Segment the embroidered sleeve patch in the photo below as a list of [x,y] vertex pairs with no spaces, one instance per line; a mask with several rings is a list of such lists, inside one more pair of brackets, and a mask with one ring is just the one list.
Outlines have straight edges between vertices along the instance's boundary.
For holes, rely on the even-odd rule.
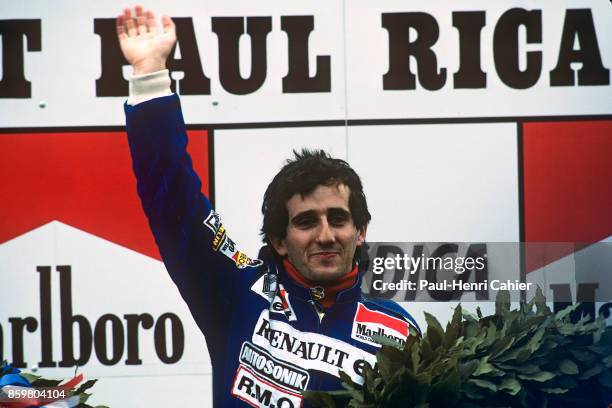
[[203,223],[214,234],[211,246],[214,251],[218,251],[222,253],[234,262],[236,266],[240,269],[248,267],[257,267],[263,264],[262,260],[249,258],[246,254],[238,250],[233,240],[228,236],[225,228],[221,222],[220,216],[213,210],[211,211]]
[[246,402],[255,407],[267,407],[271,408],[275,407],[296,408],[301,407],[303,396],[290,392],[280,388],[273,384],[260,378],[250,370],[241,365],[238,370],[232,389],[232,395]]

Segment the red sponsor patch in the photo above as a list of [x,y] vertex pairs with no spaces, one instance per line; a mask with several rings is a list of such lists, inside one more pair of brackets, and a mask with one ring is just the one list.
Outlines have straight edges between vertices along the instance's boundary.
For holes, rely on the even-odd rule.
[[288,309],[289,307],[289,305],[286,299],[286,291],[284,288],[280,288],[282,289],[279,289],[279,297],[280,297],[283,309]]
[[373,323],[385,326],[407,337],[409,332],[409,324],[402,319],[398,319],[381,312],[371,310],[360,303],[358,306],[357,312],[354,320],[363,323]]
[[372,310],[360,303],[358,305],[353,324],[351,338],[364,343],[380,347],[379,342],[374,338],[379,337],[383,337],[400,344],[404,344],[409,334],[409,323],[401,319],[390,316],[382,312]]
[[289,301],[289,295],[281,284],[279,284],[279,288],[277,293],[271,305],[271,311],[277,313],[284,313],[289,321],[294,321],[297,319],[294,312],[292,307]]

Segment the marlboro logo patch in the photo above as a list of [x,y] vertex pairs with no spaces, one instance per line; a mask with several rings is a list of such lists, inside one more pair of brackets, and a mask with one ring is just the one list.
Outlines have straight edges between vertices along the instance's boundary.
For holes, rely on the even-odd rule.
[[384,313],[371,310],[359,302],[353,324],[351,336],[355,340],[375,346],[380,348],[380,344],[375,341],[373,337],[377,335],[388,338],[403,345],[409,333],[409,323],[401,319],[390,316]]

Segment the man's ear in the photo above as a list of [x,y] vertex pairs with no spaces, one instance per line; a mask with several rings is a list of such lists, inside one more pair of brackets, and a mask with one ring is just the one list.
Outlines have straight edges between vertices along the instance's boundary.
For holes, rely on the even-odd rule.
[[367,224],[358,229],[357,246],[358,246],[362,245],[365,241],[367,230]]
[[280,256],[282,257],[286,256],[288,252],[287,251],[285,243],[285,240],[277,237],[269,236],[268,237],[273,247]]

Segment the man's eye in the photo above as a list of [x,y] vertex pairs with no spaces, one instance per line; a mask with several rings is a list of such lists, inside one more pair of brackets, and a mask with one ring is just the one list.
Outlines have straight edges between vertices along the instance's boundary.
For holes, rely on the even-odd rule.
[[300,228],[306,228],[311,226],[315,224],[315,220],[311,218],[300,218],[302,219],[298,219],[294,220],[293,224]]
[[347,221],[348,223],[349,217],[346,215],[341,214],[337,215],[334,215],[329,218],[329,220],[330,224],[339,226],[340,225],[344,225]]

